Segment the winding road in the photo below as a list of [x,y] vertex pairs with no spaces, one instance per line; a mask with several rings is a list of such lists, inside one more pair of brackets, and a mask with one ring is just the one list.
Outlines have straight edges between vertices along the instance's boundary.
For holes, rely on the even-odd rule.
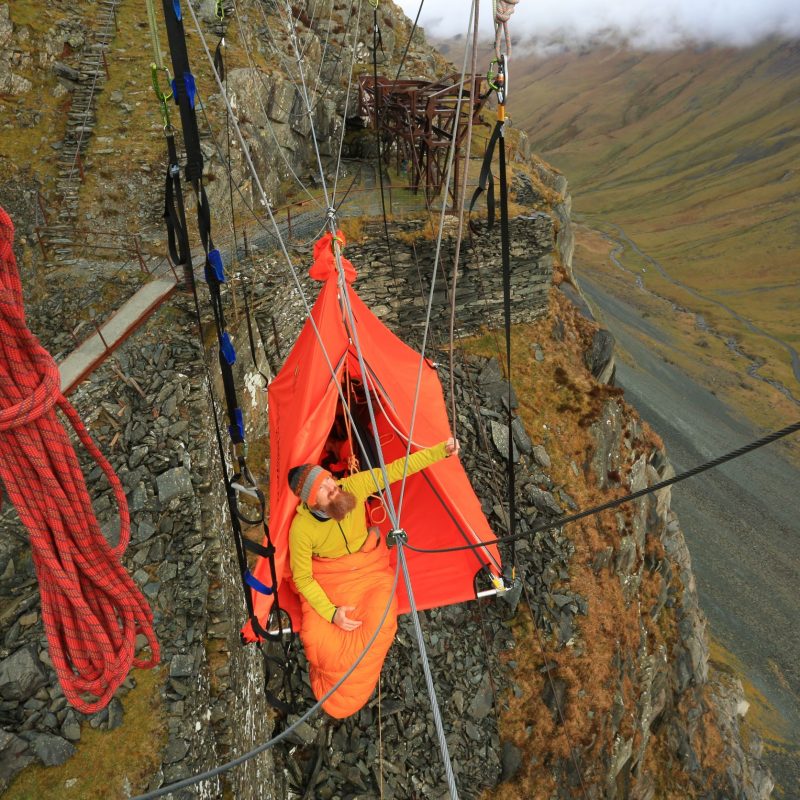
[[[764,757],[777,781],[774,797],[784,800],[800,800],[800,558],[800,517],[797,510],[800,491],[800,472],[772,445],[675,487],[672,495],[693,559],[701,605],[708,616],[713,637],[743,663],[747,680],[762,694],[771,710]],[[649,318],[644,319],[635,305],[606,291],[591,275],[577,272],[581,288],[630,360],[617,359],[617,382],[625,391],[626,398],[662,437],[676,471],[682,471],[742,445],[765,434],[734,414],[715,396],[647,346],[648,341],[669,345],[671,333]],[[660,268],[656,262],[637,249],[638,254]],[[636,276],[630,272],[633,293]],[[623,243],[636,247],[626,236]]]
[[[702,294],[692,287],[670,275],[660,262],[643,251],[625,232],[621,227],[612,223],[606,223],[616,231],[616,239],[605,233],[601,234],[614,246],[609,256],[616,267],[632,276],[638,288],[645,288],[640,276],[624,266],[620,260],[626,246],[659,272],[664,279],[702,301],[719,307],[753,333],[764,337],[779,345],[789,355],[795,380],[800,384],[800,353],[790,344],[759,327],[726,304],[720,301]],[[791,389],[775,381],[762,377],[758,371],[763,362],[748,356],[733,341],[727,344],[739,355],[752,361],[748,374],[772,385],[796,403],[800,402]],[[788,286],[796,286],[795,282]]]

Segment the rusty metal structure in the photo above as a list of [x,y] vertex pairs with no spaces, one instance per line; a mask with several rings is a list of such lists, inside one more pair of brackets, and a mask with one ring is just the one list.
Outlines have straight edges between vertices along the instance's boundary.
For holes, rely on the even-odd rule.
[[396,80],[382,76],[362,75],[359,80],[361,116],[369,119],[373,127],[378,128],[382,141],[382,155],[387,165],[394,157],[398,173],[407,170],[410,185],[416,193],[423,185],[428,202],[441,192],[446,176],[448,153],[454,137],[456,141],[453,182],[449,192],[454,199],[459,196],[459,183],[462,172],[462,147],[471,113],[474,125],[479,123],[478,116],[487,98],[482,90],[486,78],[476,75],[465,78],[460,109],[458,103],[461,86],[461,74],[453,74],[432,82],[417,80]]

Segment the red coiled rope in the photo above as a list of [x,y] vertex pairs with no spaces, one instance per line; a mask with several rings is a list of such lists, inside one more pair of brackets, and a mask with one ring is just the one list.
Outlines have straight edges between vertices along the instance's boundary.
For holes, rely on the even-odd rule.
[[[14,226],[5,211],[0,207],[0,478],[30,535],[32,554],[40,589],[43,620],[51,658],[67,701],[80,711],[91,714],[106,706],[132,666],[147,668],[159,663],[159,648],[152,626],[152,610],[119,560],[130,539],[130,519],[125,495],[118,477],[90,437],[76,411],[61,393],[59,367],[26,326],[21,286],[13,251]],[[73,446],[53,407],[61,408],[84,446],[109,479],[118,506],[121,526],[119,544],[112,549],[100,530]],[[148,659],[135,659],[135,641],[138,633],[146,635],[152,656]]]

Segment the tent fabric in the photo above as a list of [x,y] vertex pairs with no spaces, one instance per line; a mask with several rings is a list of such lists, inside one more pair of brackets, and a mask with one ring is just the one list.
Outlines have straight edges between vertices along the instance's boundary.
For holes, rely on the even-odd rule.
[[[362,621],[361,626],[352,631],[345,631],[327,621],[313,610],[301,595],[302,621],[299,633],[309,665],[309,677],[314,696],[320,700],[347,672],[362,654],[380,625],[376,638],[354,670],[321,707],[334,718],[344,718],[359,711],[370,697],[378,681],[384,659],[392,643],[397,627],[397,598],[393,594],[394,574],[384,542],[369,553],[360,552],[334,559],[314,559],[314,576],[337,607],[341,605],[355,606],[348,616]],[[382,626],[380,621],[388,607],[388,612]]]
[[[288,553],[288,532],[299,500],[290,490],[286,478],[291,467],[319,459],[336,416],[340,386],[348,369],[351,378],[361,378],[371,392],[385,461],[405,455],[410,424],[414,417],[413,450],[440,442],[451,435],[442,388],[434,365],[425,358],[420,372],[420,355],[391,332],[368,308],[347,281],[338,281],[332,257],[324,266],[317,260],[311,272],[324,282],[316,302],[281,370],[269,385],[270,461],[270,532],[275,545],[280,604],[291,616],[295,630],[301,629],[302,611],[298,596],[291,586]],[[399,521],[410,543],[432,549],[495,539],[459,459],[449,458],[407,479]],[[501,575],[501,560],[496,545],[444,554],[422,554],[405,550],[417,608],[424,609],[475,599],[474,578],[486,565],[494,576]],[[253,593],[254,613],[266,627],[273,596]],[[268,561],[259,559],[252,572],[258,580],[271,585]],[[326,259],[332,242],[329,233],[314,248],[320,259]],[[398,613],[409,611],[408,595],[402,582],[398,589]],[[360,344],[367,375],[362,377],[355,342]],[[247,641],[257,640],[249,622],[242,632]],[[352,323],[343,303],[343,291],[347,293],[353,317]],[[390,487],[396,506],[399,500],[400,484]],[[384,534],[391,528],[388,518],[379,525]],[[414,415],[417,379],[421,382]],[[392,566],[397,553],[391,551]],[[361,469],[378,465],[361,464]]]

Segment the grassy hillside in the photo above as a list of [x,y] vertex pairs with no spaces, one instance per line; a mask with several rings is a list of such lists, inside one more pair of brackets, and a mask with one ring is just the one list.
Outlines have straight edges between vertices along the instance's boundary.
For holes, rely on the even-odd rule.
[[[758,375],[779,382],[800,397],[788,350],[761,333],[754,332],[737,316],[800,351],[800,227],[797,216],[800,206],[800,128],[800,43],[770,41],[746,50],[704,48],[657,53],[639,53],[608,49],[539,58],[515,54],[510,108],[515,125],[530,132],[533,149],[565,173],[570,182],[577,216],[622,243],[627,235],[655,264],[626,243],[621,258],[625,267],[640,274],[645,287],[700,315],[723,337],[734,337],[746,354],[765,361]],[[778,391],[762,383],[764,402],[776,404]],[[796,405],[787,403],[788,414],[796,418]]]

